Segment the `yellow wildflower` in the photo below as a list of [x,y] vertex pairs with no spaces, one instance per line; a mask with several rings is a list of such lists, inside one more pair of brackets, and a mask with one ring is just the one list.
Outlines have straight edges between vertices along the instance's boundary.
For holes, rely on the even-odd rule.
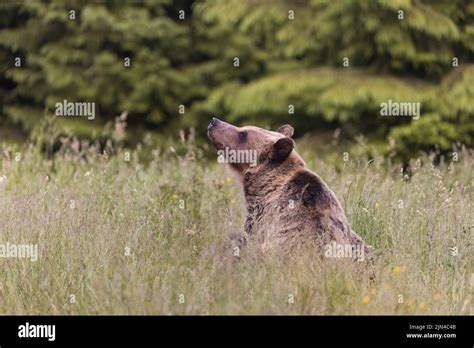
[[401,266],[395,266],[393,269],[393,274],[401,274],[399,273],[403,272],[403,270]]

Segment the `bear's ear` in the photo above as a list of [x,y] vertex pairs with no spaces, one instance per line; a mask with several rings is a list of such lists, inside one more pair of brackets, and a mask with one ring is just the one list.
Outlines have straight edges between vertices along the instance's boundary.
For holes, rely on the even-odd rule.
[[279,162],[285,160],[289,155],[293,149],[295,145],[294,141],[290,138],[284,137],[286,138],[281,138],[279,139],[273,144],[271,157],[272,161]]
[[277,132],[286,136],[287,137],[292,137],[294,133],[294,130],[292,126],[287,124],[280,127],[276,130]]

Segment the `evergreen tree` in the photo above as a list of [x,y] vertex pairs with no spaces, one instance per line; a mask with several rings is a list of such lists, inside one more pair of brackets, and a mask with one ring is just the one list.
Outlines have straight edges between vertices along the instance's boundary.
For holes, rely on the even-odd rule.
[[[340,125],[350,136],[363,132],[375,139],[394,138],[396,150],[405,160],[418,149],[431,150],[437,147],[447,152],[456,141],[473,146],[474,96],[472,92],[473,41],[474,6],[466,0],[435,2],[403,0],[397,1],[332,1],[328,0],[302,1],[262,1],[240,0],[222,2],[213,0],[196,4],[196,22],[210,42],[220,42],[219,51],[208,50],[218,80],[206,101],[194,104],[196,113],[208,118],[209,113],[220,114],[235,122],[253,122],[272,127],[289,121],[305,132],[309,129]],[[421,106],[421,121],[407,118],[380,118],[380,104],[390,99],[399,102],[419,102]],[[243,58],[240,69],[231,69],[229,61],[238,51]],[[392,150],[387,141],[385,151]]]
[[[108,120],[128,110],[131,123],[163,131],[188,126],[198,127],[203,135],[210,115],[218,115],[230,121],[274,127],[287,122],[295,125],[297,134],[340,127],[349,139],[362,132],[374,143],[383,144],[382,151],[395,150],[404,161],[420,150],[440,149],[448,152],[456,142],[474,146],[474,4],[468,0],[377,0],[274,0],[212,0],[194,1],[148,0],[125,2],[111,0],[97,1],[50,1],[7,2],[0,5],[0,91],[2,119],[31,131],[45,114],[54,114],[55,104],[63,100],[95,102],[99,120]],[[381,117],[381,105],[390,100],[397,102],[420,102],[421,119],[405,117]],[[14,66],[19,57],[22,67]]]
[[179,68],[188,61],[190,40],[188,27],[179,21],[178,17],[171,17],[173,10],[170,1],[119,2],[115,1],[93,2],[74,1],[64,2],[57,1],[39,2],[34,1],[11,5],[2,11],[18,11],[23,17],[22,24],[0,30],[0,41],[4,51],[20,56],[23,62],[21,68],[15,67],[9,55],[7,62],[3,61],[2,66],[6,67],[5,76],[15,82],[15,88],[10,93],[16,97],[3,110],[7,117],[20,121],[27,130],[34,126],[44,112],[54,113],[55,104],[64,100],[95,102],[99,120],[107,120],[127,109],[132,119],[147,124],[163,125],[177,114],[179,104],[186,103],[189,81]]

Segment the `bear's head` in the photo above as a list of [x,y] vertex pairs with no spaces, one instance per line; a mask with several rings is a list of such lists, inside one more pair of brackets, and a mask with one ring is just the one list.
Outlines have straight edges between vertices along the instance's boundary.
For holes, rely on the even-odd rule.
[[293,128],[289,125],[285,125],[278,128],[276,132],[267,130],[253,126],[237,127],[213,117],[208,127],[208,136],[214,146],[218,151],[218,161],[224,163],[228,163],[236,170],[241,173],[250,168],[256,168],[270,165],[274,166],[282,163],[292,158],[296,160],[301,160],[294,150],[295,143],[291,137],[293,134]]

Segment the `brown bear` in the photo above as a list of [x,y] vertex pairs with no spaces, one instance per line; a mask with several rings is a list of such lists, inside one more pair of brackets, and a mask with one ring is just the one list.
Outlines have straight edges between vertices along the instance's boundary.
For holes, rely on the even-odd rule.
[[248,236],[255,235],[264,248],[276,246],[284,250],[294,250],[295,248],[312,245],[324,249],[325,253],[336,250],[335,247],[343,246],[352,250],[352,258],[362,259],[370,253],[366,244],[350,227],[341,205],[333,192],[320,177],[307,168],[305,163],[295,150],[295,143],[292,138],[293,128],[289,125],[282,126],[275,132],[253,126],[237,127],[213,117],[208,127],[208,136],[214,146],[218,151],[220,162],[228,162],[237,174],[243,186],[247,210],[245,231]]

